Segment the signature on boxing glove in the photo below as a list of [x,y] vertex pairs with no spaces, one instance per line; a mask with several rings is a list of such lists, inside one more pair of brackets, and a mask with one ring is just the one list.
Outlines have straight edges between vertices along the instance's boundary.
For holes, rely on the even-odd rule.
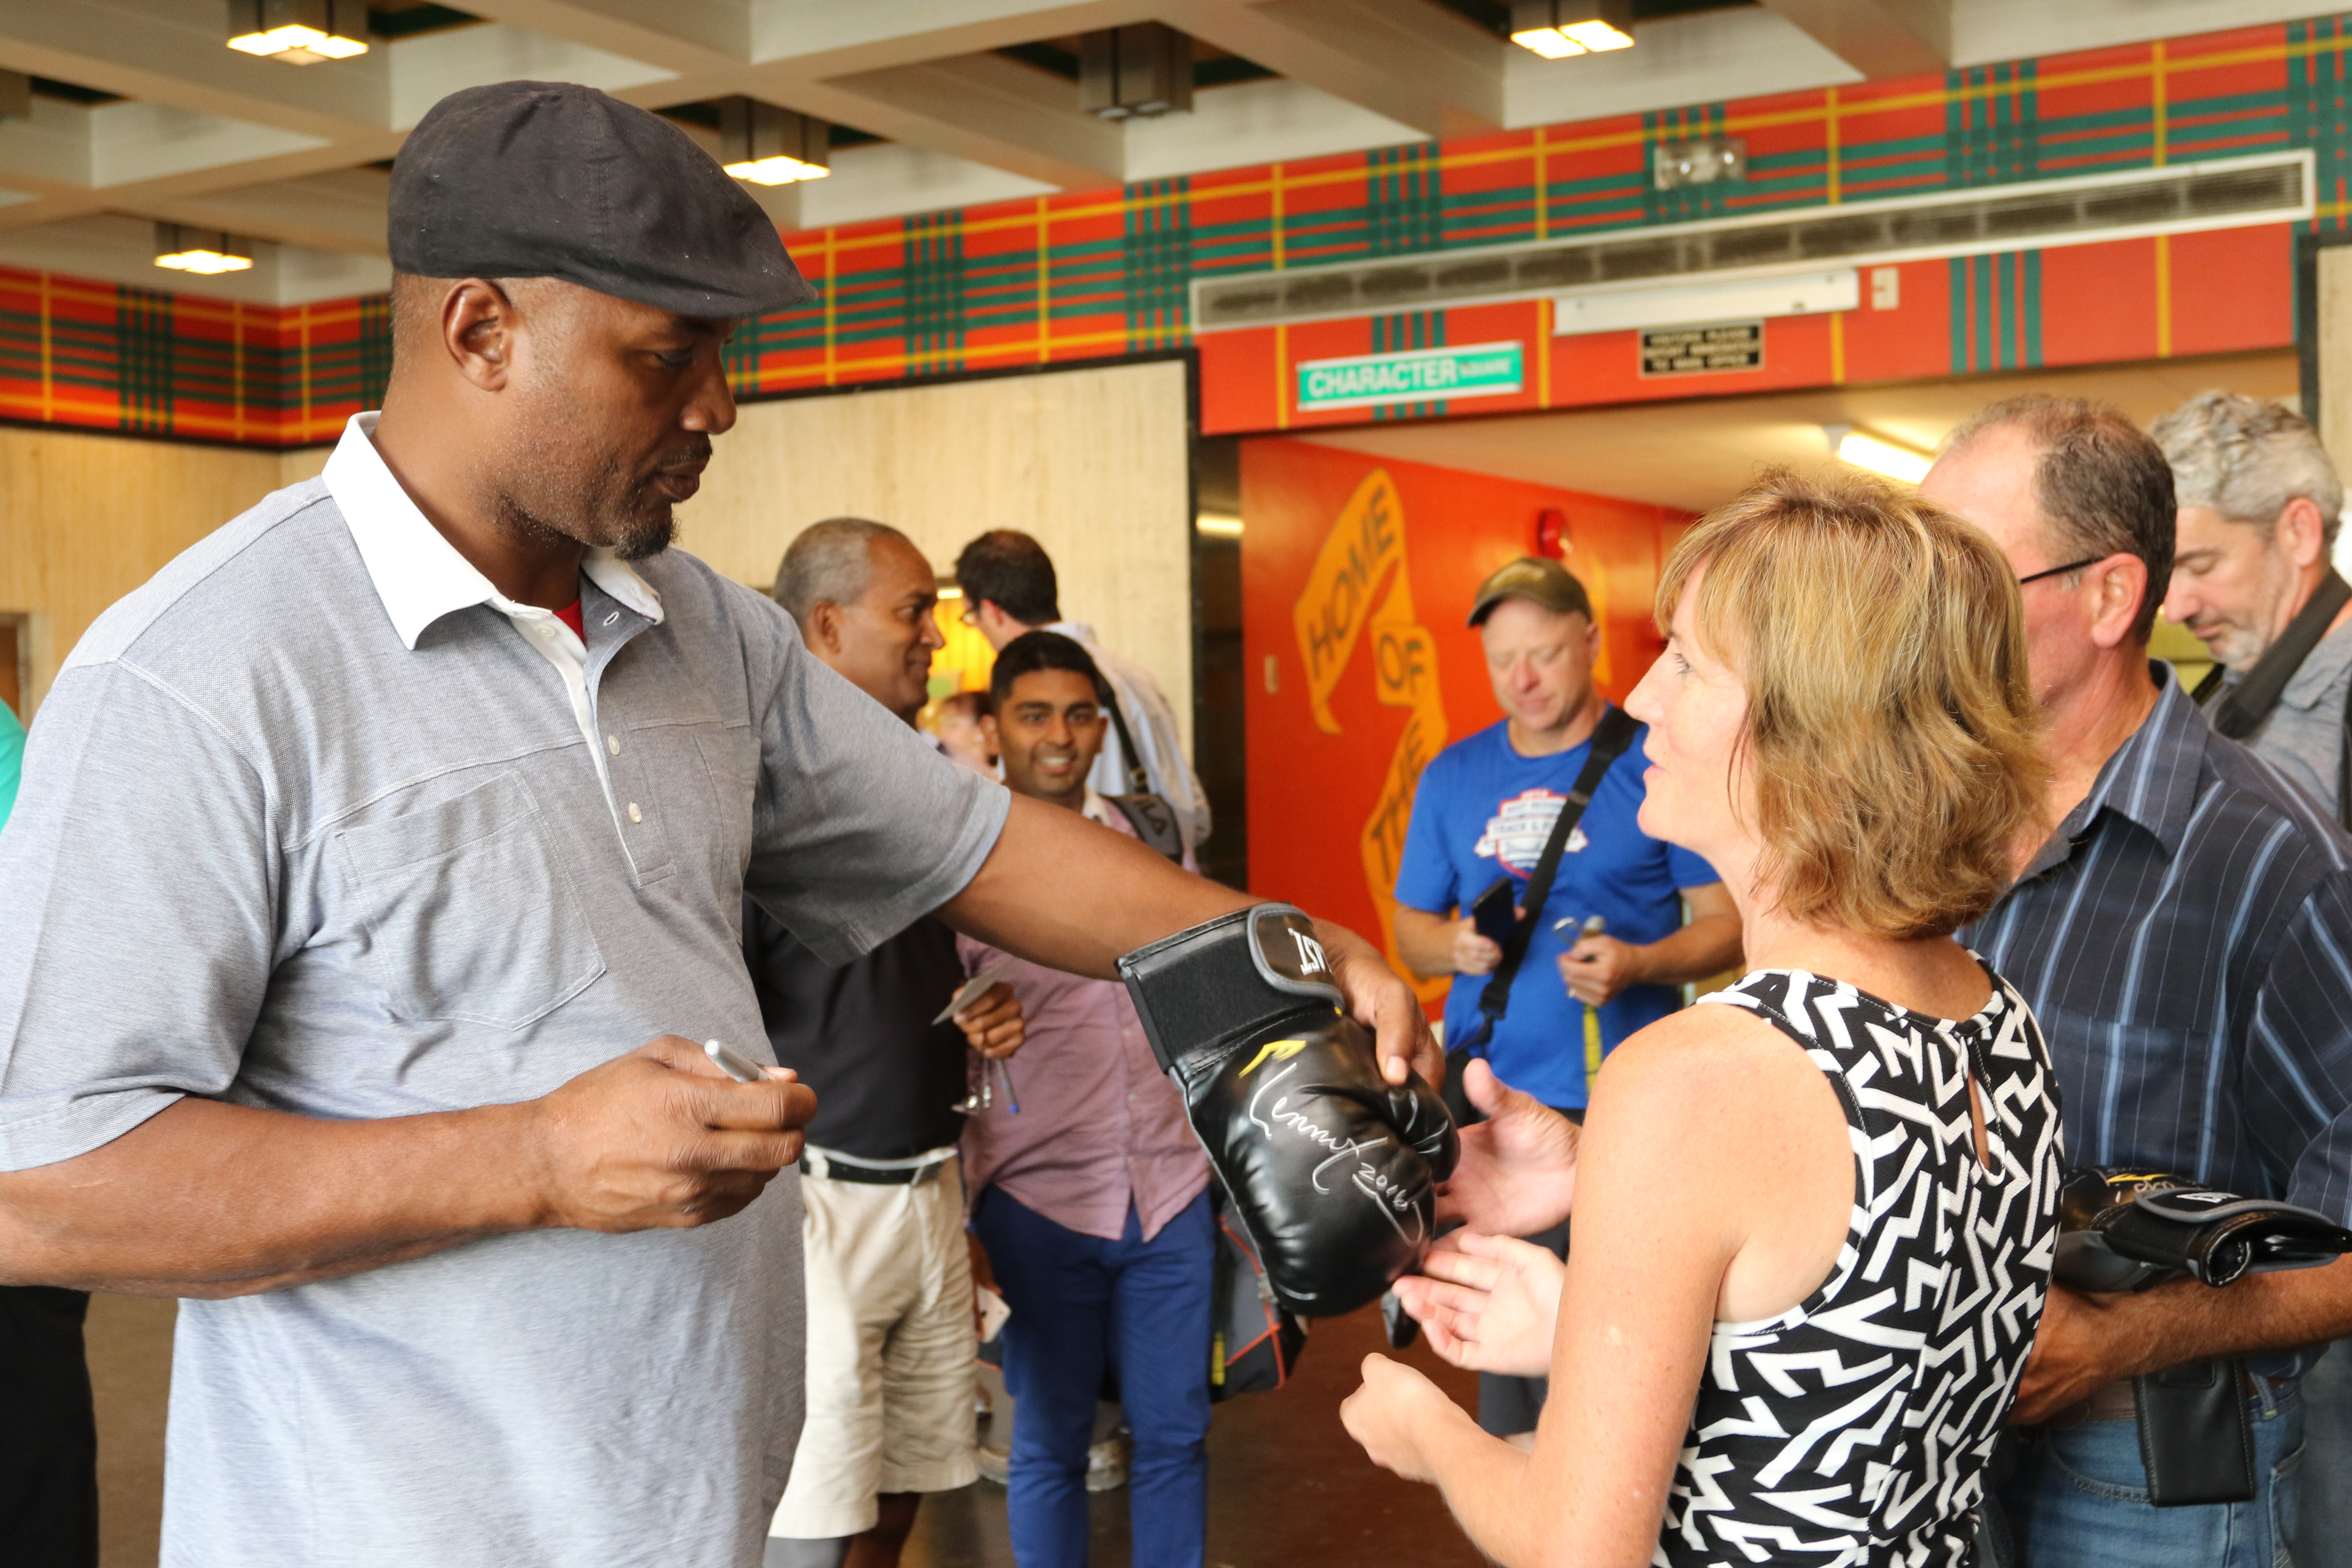
[[[1426,1238],[1426,1228],[1418,1205],[1421,1194],[1363,1159],[1365,1152],[1393,1144],[1386,1136],[1368,1142],[1330,1131],[1314,1120],[1305,1109],[1291,1109],[1289,1093],[1277,1094],[1269,1107],[1265,1101],[1296,1068],[1295,1065],[1284,1068],[1260,1086],[1250,1101],[1249,1119],[1271,1142],[1279,1128],[1332,1152],[1312,1171],[1311,1181],[1317,1192],[1328,1194],[1333,1190],[1323,1178],[1332,1167],[1353,1158],[1357,1163],[1348,1184],[1371,1201],[1404,1241],[1417,1247]],[[1305,1048],[1305,1040],[1286,1040],[1267,1044],[1240,1076],[1245,1077],[1270,1056],[1280,1061]],[[1409,1216],[1413,1226],[1409,1232],[1399,1216]]]

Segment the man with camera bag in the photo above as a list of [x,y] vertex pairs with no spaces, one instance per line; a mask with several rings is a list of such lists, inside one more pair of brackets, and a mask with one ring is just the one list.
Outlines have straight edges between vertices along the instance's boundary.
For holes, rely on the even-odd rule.
[[[1445,1014],[1449,1093],[1458,1119],[1473,1119],[1455,1087],[1465,1056],[1485,1056],[1501,1080],[1580,1121],[1590,1073],[1619,1041],[1680,1005],[1679,984],[1723,972],[1739,962],[1739,920],[1718,876],[1702,858],[1643,834],[1635,818],[1644,797],[1642,729],[1600,697],[1591,675],[1601,635],[1584,586],[1556,561],[1528,557],[1505,564],[1480,586],[1468,622],[1479,630],[1496,699],[1506,719],[1443,750],[1421,775],[1399,873],[1395,928],[1399,954],[1420,973],[1455,975]],[[1480,1425],[1499,1436],[1532,1430],[1541,1381],[1481,1375]],[[1535,1238],[1563,1250],[1567,1227]]]

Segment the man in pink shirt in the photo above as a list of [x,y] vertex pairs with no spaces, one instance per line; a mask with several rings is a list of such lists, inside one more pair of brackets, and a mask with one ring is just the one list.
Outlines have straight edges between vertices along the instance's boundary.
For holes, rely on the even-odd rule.
[[[1204,1547],[1213,1232],[1207,1165],[1174,1088],[1161,1076],[1123,987],[1013,960],[968,937],[958,942],[968,973],[1003,961],[1028,1022],[1017,1083],[967,1121],[962,1154],[974,1228],[1012,1314],[1003,1331],[1004,1378],[1016,1404],[1008,1488],[1011,1540],[1019,1568],[1084,1568],[1088,1533],[1084,1476],[1104,1370],[1115,1370],[1134,1442],[1129,1505],[1135,1568],[1201,1568]],[[1104,679],[1083,647],[1056,633],[1025,633],[1001,649],[992,674],[1005,782],[1013,792],[1084,814],[1114,831],[1133,835],[1123,815],[1086,785],[1108,722]]]

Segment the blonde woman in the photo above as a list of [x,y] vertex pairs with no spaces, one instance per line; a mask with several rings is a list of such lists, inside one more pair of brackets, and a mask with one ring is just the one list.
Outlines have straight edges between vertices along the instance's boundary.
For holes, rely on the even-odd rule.
[[[1579,1564],[1958,1564],[1967,1560],[1982,1473],[2031,1347],[2048,1278],[2060,1166],[2055,1096],[2039,1030],[2013,991],[1950,939],[2004,890],[2013,843],[2038,840],[2042,780],[2016,583],[1990,542],[1932,504],[1859,479],[1822,487],[1775,473],[1688,532],[1664,569],[1656,603],[1669,645],[1626,705],[1649,726],[1643,830],[1701,855],[1722,872],[1744,919],[1748,977],[1629,1039],[1602,1067],[1582,1135],[1473,1066],[1468,1089],[1496,1117],[1472,1132],[1453,1199],[1470,1220],[1399,1293],[1449,1361],[1552,1381],[1531,1451],[1487,1436],[1423,1376],[1374,1355],[1342,1418],[1376,1463],[1439,1486],[1475,1545],[1508,1568]],[[1574,1207],[1570,1261],[1491,1233],[1557,1220]]]

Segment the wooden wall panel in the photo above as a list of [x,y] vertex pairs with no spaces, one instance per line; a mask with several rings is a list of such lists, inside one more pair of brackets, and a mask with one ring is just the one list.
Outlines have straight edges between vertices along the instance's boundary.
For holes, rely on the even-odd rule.
[[[740,582],[765,586],[786,543],[810,521],[847,512],[877,517],[905,530],[944,572],[968,539],[995,526],[1019,528],[1040,538],[1057,563],[1064,610],[1157,675],[1191,743],[1192,683],[1190,460],[1185,365],[1168,362],[750,405],[719,446],[702,493],[681,511],[681,543]],[[76,433],[0,428],[0,613],[30,616],[29,689],[34,704],[79,634],[108,604],[141,584],[182,550],[278,488],[317,474],[332,448],[321,446],[278,453],[146,442]]]
[[271,451],[191,446],[70,432],[0,427],[0,613],[26,616],[26,707],[34,710],[64,658],[92,620],[112,602],[140,585],[178,553],[268,494],[279,483],[280,456]]
[[2327,247],[2317,250],[2317,282],[2319,435],[2330,454],[2352,455],[2352,247]]
[[680,512],[681,543],[740,582],[768,585],[785,545],[810,521],[842,513],[873,517],[904,530],[944,573],[968,540],[993,527],[1017,528],[1038,538],[1055,561],[1064,613],[1093,626],[1105,643],[1150,668],[1174,706],[1189,749],[1192,741],[1191,511],[1186,366],[1175,361],[745,405],[735,430],[720,438],[701,493]]

